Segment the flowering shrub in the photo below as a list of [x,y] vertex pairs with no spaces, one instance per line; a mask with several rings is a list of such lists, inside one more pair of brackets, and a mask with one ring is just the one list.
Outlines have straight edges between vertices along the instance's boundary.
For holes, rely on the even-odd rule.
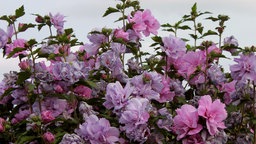
[[[198,11],[196,3],[192,6],[190,14],[183,16],[181,20],[173,25],[169,24],[161,25],[150,11],[141,9],[138,1],[120,0],[115,7],[109,7],[103,16],[107,16],[113,13],[120,13],[121,17],[116,20],[122,22],[121,28],[109,28],[95,29],[88,34],[89,43],[84,43],[77,40],[71,28],[65,29],[65,16],[58,14],[41,15],[35,14],[35,23],[17,23],[20,17],[25,15],[24,6],[19,7],[13,15],[3,15],[0,19],[8,23],[7,29],[0,29],[0,46],[5,58],[19,58],[20,71],[14,71],[4,74],[4,78],[0,84],[0,143],[6,143],[31,144],[42,143],[51,144],[56,143],[67,144],[76,143],[109,144],[118,143],[122,144],[129,143],[179,143],[188,144],[251,143],[256,143],[256,78],[255,47],[240,48],[236,39],[232,36],[223,39],[223,33],[226,27],[225,22],[230,18],[224,15],[208,16],[212,13]],[[46,27],[50,29],[50,35],[39,41],[34,38],[28,39],[22,39],[19,34],[31,28],[37,28],[39,32]],[[235,64],[230,67],[230,72],[225,73],[219,62],[224,59],[227,52],[232,54],[231,60],[235,56]],[[207,20],[219,23],[214,30],[206,30],[198,20],[199,17],[203,17]],[[152,54],[141,50],[144,38],[152,35],[152,44],[150,48],[156,51]],[[176,37],[181,29],[189,32],[190,39]],[[157,36],[160,27],[165,31],[170,32],[169,36]],[[218,37],[219,41],[215,42],[209,40],[209,35]],[[75,46],[80,48],[74,51]]]

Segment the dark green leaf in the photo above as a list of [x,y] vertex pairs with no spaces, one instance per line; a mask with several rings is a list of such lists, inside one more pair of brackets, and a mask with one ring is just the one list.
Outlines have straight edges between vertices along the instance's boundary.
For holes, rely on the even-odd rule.
[[166,24],[162,24],[161,27],[174,27],[168,23]]
[[119,18],[115,21],[113,22],[123,21],[121,20],[127,19],[127,16],[125,15]]
[[198,37],[198,36],[193,34],[189,34],[193,39],[197,39]]
[[4,20],[8,22],[8,24],[13,24],[13,21],[6,15],[4,15],[0,17],[0,20]]
[[68,35],[72,34],[73,33],[73,29],[71,28],[67,29],[65,29],[65,34]]
[[119,10],[117,9],[112,7],[108,7],[108,8],[103,15],[103,17],[104,17],[112,13],[119,12]]
[[20,85],[21,84],[27,79],[30,78],[31,74],[32,73],[26,72],[22,72],[18,73],[18,78],[16,82],[16,84]]
[[42,27],[46,25],[47,24],[42,23],[44,24],[39,24],[38,27],[39,32],[42,28]]
[[4,93],[0,96],[0,100],[2,100],[2,98],[11,94],[14,89],[15,91],[15,88],[8,88],[8,89],[4,91]]
[[187,19],[191,16],[189,15],[185,15],[184,14],[183,19]]
[[11,51],[7,57],[8,58],[10,58],[17,53],[20,52],[24,51],[26,49],[19,47],[15,48],[14,48],[12,52]]
[[197,30],[200,34],[202,34],[204,27],[198,27]]
[[162,38],[159,36],[155,36],[151,38],[153,39],[151,40],[155,40],[154,41],[161,44],[162,42]]
[[193,15],[194,14],[197,13],[197,3],[196,3],[192,6],[191,10]]
[[22,144],[30,142],[37,138],[37,136],[30,136],[22,135],[24,136],[20,136],[17,142],[17,144]]
[[179,26],[178,28],[182,30],[190,30],[191,28],[187,25],[183,25],[185,26]]
[[200,38],[202,38],[209,35],[218,35],[218,33],[211,30],[208,30],[207,32],[203,34]]
[[36,44],[37,44],[37,41],[35,39],[31,39],[26,43],[31,47]]
[[16,9],[15,14],[16,18],[18,18],[24,15],[25,13],[23,4],[20,8]]
[[214,22],[219,20],[220,19],[210,16],[212,17],[205,18],[211,20]]
[[30,24],[24,24],[18,28],[19,33],[20,32],[23,32],[27,30],[29,28],[33,28],[37,25],[33,24],[29,23]]

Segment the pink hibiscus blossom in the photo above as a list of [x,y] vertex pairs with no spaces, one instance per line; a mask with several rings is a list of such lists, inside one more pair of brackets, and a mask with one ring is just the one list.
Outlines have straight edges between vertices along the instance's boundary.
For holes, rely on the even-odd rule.
[[91,96],[92,92],[93,91],[89,88],[85,86],[81,85],[77,86],[74,90],[74,92],[80,96],[84,97],[83,98],[89,99],[93,96]]
[[176,110],[177,114],[174,118],[173,125],[174,125],[172,129],[178,136],[177,135],[177,140],[179,140],[183,138],[187,135],[194,135],[200,132],[202,129],[203,128],[202,125],[198,124],[198,122],[199,118],[197,109],[191,105],[186,104],[181,107],[181,108]]
[[206,123],[208,131],[211,134],[209,135],[214,135],[218,132],[219,132],[218,128],[224,129],[225,128],[226,128],[224,123],[223,120],[225,120],[227,117],[227,113],[225,109],[225,104],[224,104],[218,99],[213,102],[212,101],[211,97],[208,95],[204,95],[206,96],[202,96],[198,103],[199,103],[198,111],[198,115],[201,116],[206,119]]
[[141,37],[141,33],[139,32],[142,32],[145,36],[149,36],[150,34],[151,33],[157,35],[158,32],[157,31],[160,27],[160,25],[158,21],[152,16],[150,10],[147,10],[143,11],[137,11],[132,18],[129,15],[128,19],[130,23],[134,23],[133,25],[133,29],[138,36]]

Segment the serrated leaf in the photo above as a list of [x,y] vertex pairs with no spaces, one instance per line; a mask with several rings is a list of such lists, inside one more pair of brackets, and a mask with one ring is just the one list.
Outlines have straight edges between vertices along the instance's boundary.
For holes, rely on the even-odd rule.
[[176,31],[172,28],[168,28],[170,29],[163,29],[163,31],[174,32]]
[[8,22],[8,24],[13,24],[12,20],[6,15],[4,15],[0,17],[0,20],[3,20]]
[[19,32],[23,32],[27,30],[29,28],[33,28],[37,25],[30,23],[28,24],[23,24],[20,28],[19,26],[19,30],[18,28]]
[[168,23],[164,24],[162,24],[161,27],[174,27]]
[[121,17],[114,21],[115,22],[121,21],[122,20],[127,19],[127,16],[125,15]]
[[187,25],[183,25],[185,26],[179,26],[178,28],[182,30],[190,30],[191,28]]
[[112,7],[108,7],[108,8],[103,15],[103,17],[104,17],[112,13],[119,12],[119,10],[117,9]]
[[8,88],[8,89],[4,91],[4,93],[0,96],[0,100],[2,100],[3,97],[10,95],[12,91],[16,89],[17,88]]
[[15,14],[16,18],[18,18],[24,15],[25,13],[23,4],[20,8],[16,9]]
[[31,74],[32,73],[26,72],[22,72],[18,73],[18,78],[16,82],[16,84],[20,85],[21,84],[27,79],[30,78]]
[[190,15],[185,15],[181,18],[186,19],[190,17]]
[[191,10],[194,15],[197,11],[197,3],[194,3],[194,4],[191,9]]
[[31,47],[36,44],[37,44],[37,41],[35,39],[31,39],[26,43]]
[[206,36],[213,35],[218,35],[218,33],[211,30],[208,30],[207,32],[203,34],[200,38],[202,38]]
[[69,35],[73,33],[73,29],[71,28],[67,29],[64,30],[66,35]]
[[206,19],[212,20],[214,22],[219,20],[220,19],[210,16],[212,17],[207,17]]
[[92,88],[96,88],[97,86],[95,82],[88,80],[84,82],[86,83],[86,84]]
[[198,36],[193,34],[189,34],[193,39],[197,39],[198,37]]
[[42,27],[46,25],[47,24],[42,23],[44,24],[39,24],[38,26],[38,30],[39,32],[42,28]]
[[17,144],[22,144],[30,142],[38,137],[36,136],[29,136],[23,135],[22,137],[21,135],[17,141]]
[[213,58],[228,58],[226,56],[220,53],[217,53],[213,51],[213,52],[210,53],[210,57]]
[[197,30],[200,34],[202,34],[204,27],[198,27]]
[[158,43],[162,43],[162,38],[159,36],[155,36],[151,38],[153,39],[152,40]]
[[10,58],[16,54],[16,53],[24,51],[26,49],[19,47],[15,48],[14,48],[12,52],[11,51],[7,57],[8,58]]

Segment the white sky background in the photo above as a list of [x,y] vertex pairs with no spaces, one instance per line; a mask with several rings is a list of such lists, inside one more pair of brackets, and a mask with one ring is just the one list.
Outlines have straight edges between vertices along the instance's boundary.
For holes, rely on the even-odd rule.
[[[141,6],[145,9],[150,9],[153,15],[158,19],[161,24],[168,23],[172,24],[180,20],[183,15],[189,13],[192,5],[196,2],[199,10],[202,11],[208,11],[212,12],[214,16],[221,14],[229,15],[231,19],[226,24],[227,28],[223,35],[224,37],[233,35],[238,39],[240,46],[248,46],[255,45],[256,41],[256,0],[200,0],[196,1],[192,0],[141,0]],[[102,16],[108,6],[115,6],[118,1],[116,0],[50,0],[36,0],[32,1],[28,0],[0,0],[0,15],[6,15],[13,14],[16,8],[17,8],[24,4],[26,15],[20,22],[32,22],[35,17],[29,14],[36,13],[41,15],[45,15],[50,13],[54,14],[58,12],[66,16],[65,28],[73,28],[76,35],[79,40],[84,42],[88,41],[86,38],[88,32],[94,28],[109,27],[113,28],[113,22],[119,15],[114,14],[113,16],[102,18]],[[3,73],[6,73],[12,70],[18,70],[18,60],[12,59],[6,60],[2,58],[2,54],[0,54],[0,81],[3,77]],[[46,31],[40,34],[29,31],[27,34],[20,35],[19,38],[25,38],[23,39],[33,38],[40,39],[49,35]],[[0,28],[6,30],[6,23],[1,21],[0,22]],[[217,24],[213,25],[207,23],[207,29],[213,29]],[[160,32],[159,36],[168,36],[168,33]],[[115,26],[121,26],[121,23],[116,23]]]

